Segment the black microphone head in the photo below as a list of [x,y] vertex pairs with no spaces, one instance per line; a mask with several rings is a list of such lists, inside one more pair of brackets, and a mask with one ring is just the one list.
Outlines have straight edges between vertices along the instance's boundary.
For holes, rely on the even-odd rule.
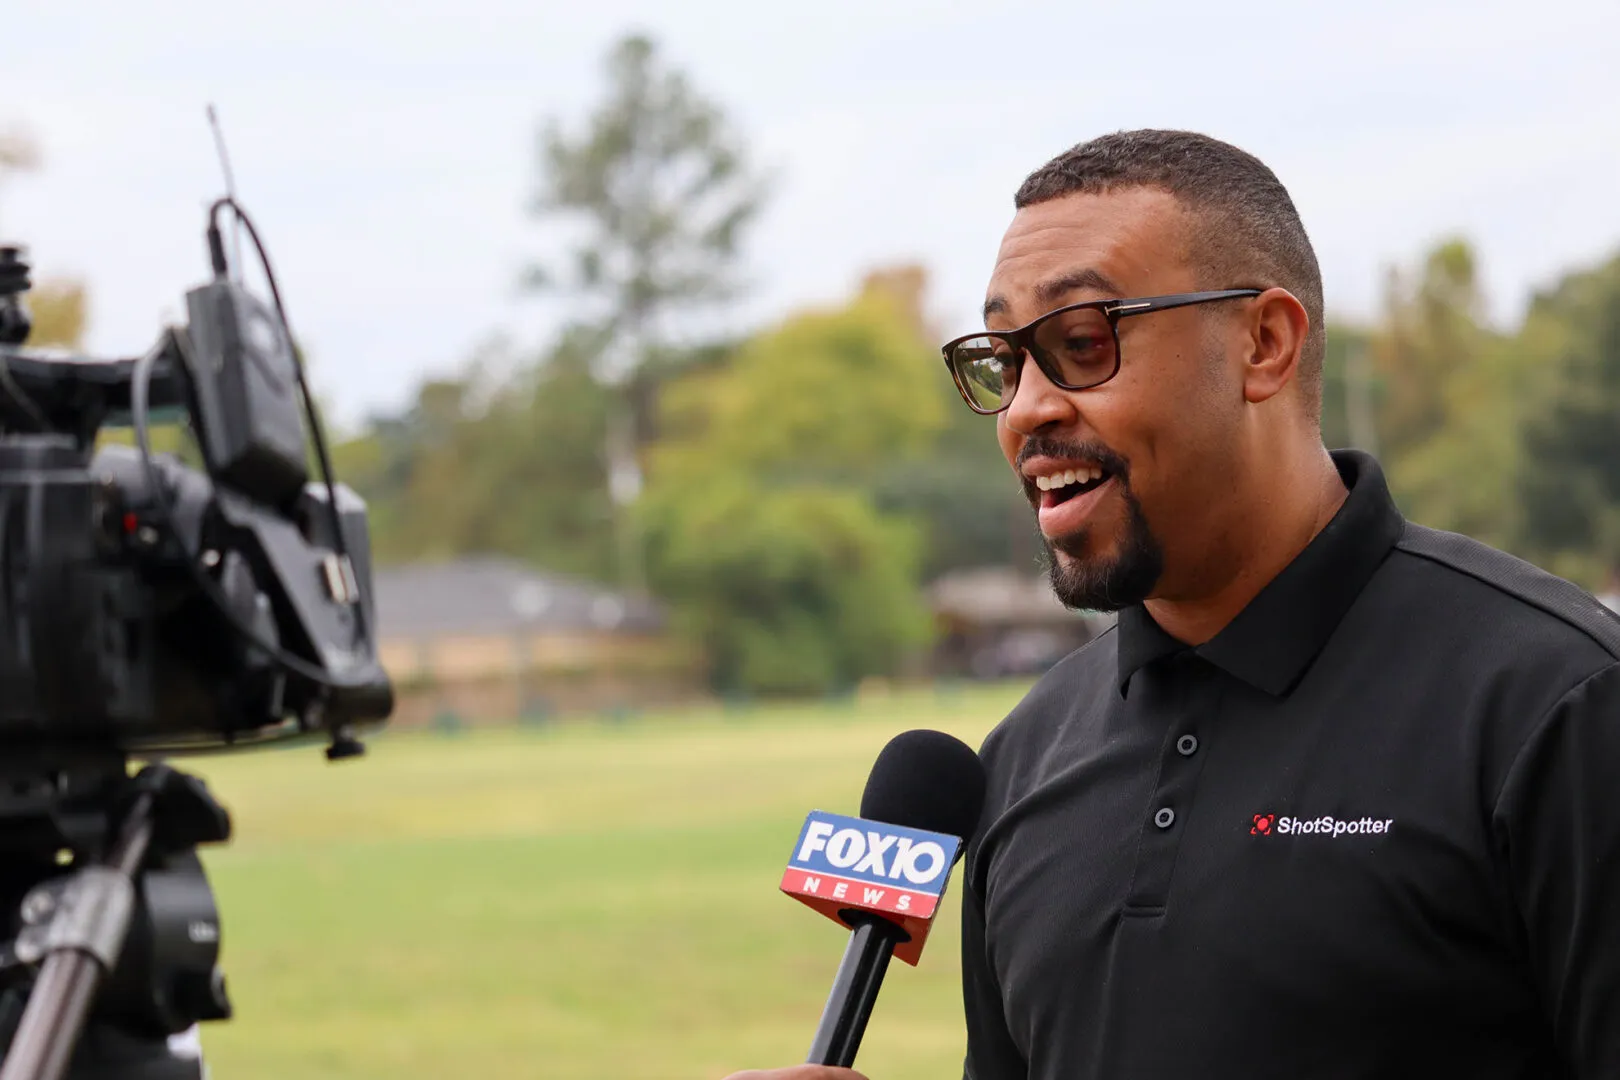
[[873,765],[862,796],[860,815],[864,819],[965,838],[973,836],[982,810],[986,788],[986,773],[976,751],[959,739],[937,730],[917,729],[898,734],[883,748]]

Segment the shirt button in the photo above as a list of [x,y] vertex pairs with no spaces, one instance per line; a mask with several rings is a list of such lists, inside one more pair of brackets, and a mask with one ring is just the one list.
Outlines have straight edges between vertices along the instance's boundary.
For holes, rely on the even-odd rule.
[[1166,807],[1162,807],[1154,814],[1154,823],[1161,829],[1167,829],[1174,823],[1175,816],[1173,809]]
[[1183,756],[1191,756],[1197,751],[1199,744],[1198,738],[1191,734],[1184,734],[1178,738],[1176,745],[1177,751]]

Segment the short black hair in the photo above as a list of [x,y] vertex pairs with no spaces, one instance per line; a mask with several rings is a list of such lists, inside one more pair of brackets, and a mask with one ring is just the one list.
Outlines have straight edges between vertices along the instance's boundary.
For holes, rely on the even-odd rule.
[[1018,209],[1075,193],[1098,194],[1125,188],[1152,187],[1171,194],[1189,210],[1195,222],[1188,252],[1203,277],[1200,288],[1283,287],[1304,306],[1311,324],[1301,354],[1301,383],[1312,411],[1319,416],[1325,338],[1323,290],[1318,260],[1293,201],[1273,171],[1252,154],[1206,135],[1187,131],[1146,129],[1111,133],[1079,144],[1029,174],[1014,197]]

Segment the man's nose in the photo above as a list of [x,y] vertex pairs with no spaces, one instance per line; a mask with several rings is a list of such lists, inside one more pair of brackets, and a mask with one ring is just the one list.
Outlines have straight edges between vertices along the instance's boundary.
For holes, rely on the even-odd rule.
[[1021,356],[1021,366],[1011,402],[1006,411],[1006,423],[1011,430],[1027,437],[1042,429],[1056,424],[1060,426],[1073,421],[1077,414],[1071,394],[1053,384],[1026,349]]

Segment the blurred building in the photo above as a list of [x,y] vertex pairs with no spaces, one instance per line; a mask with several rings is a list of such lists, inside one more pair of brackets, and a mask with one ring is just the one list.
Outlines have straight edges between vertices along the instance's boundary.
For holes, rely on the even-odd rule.
[[691,696],[702,677],[695,659],[668,634],[664,612],[653,602],[545,572],[511,558],[489,556],[380,568],[375,573],[381,661],[395,682],[398,704],[393,722],[404,727],[449,714],[472,721],[505,719],[569,710],[631,706]]
[[1058,601],[1045,575],[1024,574],[1007,567],[988,567],[953,572],[936,580],[928,589],[928,598],[939,632],[933,663],[937,673],[978,678],[993,678],[1042,672],[1110,626],[1114,617],[1099,613],[1070,611]]

